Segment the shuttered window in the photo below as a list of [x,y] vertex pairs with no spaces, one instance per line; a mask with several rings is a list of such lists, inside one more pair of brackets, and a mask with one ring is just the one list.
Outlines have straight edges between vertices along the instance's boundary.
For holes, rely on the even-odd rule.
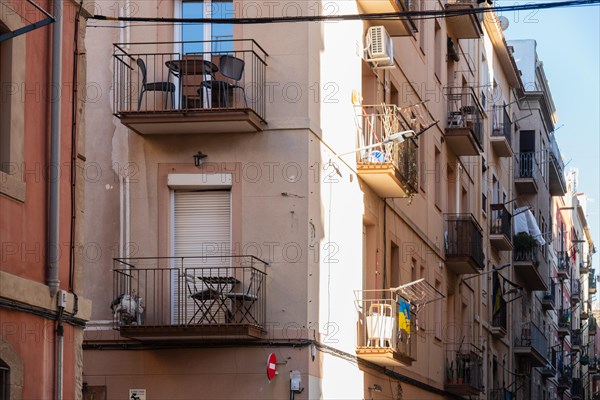
[[[173,257],[184,257],[183,265],[180,259],[174,259],[174,267],[179,269],[173,278],[173,300],[172,304],[177,305],[178,298],[185,303],[180,306],[175,306],[173,310],[174,323],[189,323],[197,307],[189,296],[191,291],[202,289],[202,284],[198,277],[226,274],[224,267],[230,267],[231,241],[231,191],[175,191],[173,198]],[[183,284],[176,284],[176,279],[181,279]],[[192,258],[201,256],[211,256],[206,258]],[[185,289],[185,293],[178,292]],[[183,316],[178,315],[183,312]]]

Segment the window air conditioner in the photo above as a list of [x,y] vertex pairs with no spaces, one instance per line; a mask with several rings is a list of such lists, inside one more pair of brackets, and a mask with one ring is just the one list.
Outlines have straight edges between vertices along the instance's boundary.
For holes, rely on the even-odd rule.
[[390,68],[394,67],[393,46],[392,40],[384,26],[374,26],[369,28],[365,39],[366,43],[365,49],[366,53],[366,61],[372,64],[373,68]]

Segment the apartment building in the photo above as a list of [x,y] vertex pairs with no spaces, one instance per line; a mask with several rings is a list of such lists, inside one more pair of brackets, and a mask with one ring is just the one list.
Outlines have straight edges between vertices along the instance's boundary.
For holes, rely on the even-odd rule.
[[83,362],[82,355],[83,328],[91,310],[90,302],[84,298],[82,285],[83,205],[84,126],[80,124],[84,106],[84,91],[76,91],[79,82],[85,82],[86,67],[84,46],[85,27],[75,1],[55,2],[43,0],[37,2],[3,1],[0,7],[0,317],[0,399],[81,399]]
[[[86,111],[86,122],[95,133],[86,143],[87,160],[103,172],[86,186],[87,209],[85,235],[103,251],[85,263],[85,293],[94,303],[84,342],[84,398],[102,398],[315,398],[551,398],[555,395],[546,373],[553,313],[563,305],[549,276],[559,263],[547,231],[552,230],[551,197],[566,194],[561,158],[553,140],[555,113],[545,79],[532,81],[546,86],[529,90],[524,77],[544,72],[512,55],[521,47],[507,44],[497,16],[462,13],[443,18],[235,25],[219,24],[121,24],[120,29],[96,28],[85,37],[90,59],[89,79],[112,90]],[[434,9],[434,3],[359,0],[330,3],[169,1],[136,3],[135,16],[201,18],[307,15],[335,10],[336,14],[376,13]],[[95,1],[96,10],[116,6],[121,16],[131,11],[129,2]],[[449,2],[442,7],[453,11],[488,6],[482,3]],[[513,237],[516,220],[534,223],[524,231],[531,240]],[[556,293],[551,308],[543,308],[546,294]]]

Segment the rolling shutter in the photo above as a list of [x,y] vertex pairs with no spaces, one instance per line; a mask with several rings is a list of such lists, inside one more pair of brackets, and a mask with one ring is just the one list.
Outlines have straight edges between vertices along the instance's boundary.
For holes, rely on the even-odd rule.
[[[195,279],[202,274],[209,275],[225,274],[223,267],[230,267],[231,241],[231,200],[230,191],[175,191],[173,205],[173,257],[185,257],[183,265],[180,260],[174,259],[174,267],[183,267],[177,275],[183,280],[183,285],[178,285],[174,282],[173,302],[175,306],[173,310],[174,323],[189,323],[198,318],[192,318],[197,306],[189,296],[189,291],[202,289],[200,280]],[[200,256],[226,256],[221,257],[201,259],[187,258]],[[185,303],[178,308],[176,298]],[[195,278],[186,280],[186,275]],[[180,311],[185,314],[180,318]],[[185,289],[185,293],[178,292]]]

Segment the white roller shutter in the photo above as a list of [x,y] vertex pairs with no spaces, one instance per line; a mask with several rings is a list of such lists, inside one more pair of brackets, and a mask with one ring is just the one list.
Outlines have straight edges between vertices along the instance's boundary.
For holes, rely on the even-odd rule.
[[[196,304],[190,299],[185,274],[195,276],[225,274],[223,267],[230,267],[230,257],[221,257],[202,259],[195,259],[186,257],[211,256],[231,256],[231,198],[230,191],[175,191],[173,199],[173,257],[185,257],[183,266],[180,260],[174,259],[174,267],[183,267],[178,275],[183,279],[183,285],[178,285],[174,282],[173,305],[178,304],[176,299],[180,299],[186,303],[181,307],[175,306],[173,311],[174,323],[189,323],[196,309]],[[194,279],[195,288],[200,289],[201,283],[199,279]],[[179,318],[180,310],[184,312],[183,318]],[[180,288],[187,293],[178,293]]]

